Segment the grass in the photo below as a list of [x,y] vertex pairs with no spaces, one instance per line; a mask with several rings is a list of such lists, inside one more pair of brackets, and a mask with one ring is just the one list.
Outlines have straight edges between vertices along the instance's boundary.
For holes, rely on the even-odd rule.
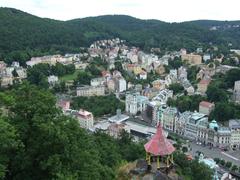
[[66,75],[61,77],[60,80],[63,81],[68,81],[76,79],[78,74],[81,70],[74,70],[76,71],[72,74]]

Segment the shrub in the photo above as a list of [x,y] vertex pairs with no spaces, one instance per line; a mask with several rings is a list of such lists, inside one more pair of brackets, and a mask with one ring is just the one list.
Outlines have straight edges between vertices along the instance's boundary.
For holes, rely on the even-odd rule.
[[228,161],[225,165],[227,168],[231,168],[232,164],[233,163]]

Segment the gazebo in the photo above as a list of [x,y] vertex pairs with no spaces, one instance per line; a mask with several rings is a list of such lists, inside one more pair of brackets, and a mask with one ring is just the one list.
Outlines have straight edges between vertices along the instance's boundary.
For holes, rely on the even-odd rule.
[[146,153],[146,160],[148,164],[149,168],[151,168],[151,157],[156,157],[157,159],[157,169],[160,169],[160,157],[166,157],[166,165],[168,169],[173,163],[173,153],[175,150],[174,146],[171,144],[165,136],[162,128],[159,122],[158,124],[156,133],[149,142],[144,145],[144,146]]

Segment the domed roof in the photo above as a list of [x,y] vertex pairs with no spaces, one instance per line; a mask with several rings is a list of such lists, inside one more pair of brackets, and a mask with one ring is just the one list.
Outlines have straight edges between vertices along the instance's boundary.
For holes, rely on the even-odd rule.
[[219,128],[218,124],[217,124],[216,120],[212,120],[210,124],[209,122],[209,128],[212,129]]

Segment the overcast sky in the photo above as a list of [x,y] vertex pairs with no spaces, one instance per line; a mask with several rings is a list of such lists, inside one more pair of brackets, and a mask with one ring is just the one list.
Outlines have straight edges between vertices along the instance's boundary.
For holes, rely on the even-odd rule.
[[138,18],[145,19],[156,19],[165,21],[170,22],[179,22],[191,20],[203,19],[226,20],[240,20],[240,0],[0,0],[0,6],[5,7],[10,7],[22,10],[29,13],[42,17],[46,17],[54,19],[62,20],[66,20],[91,16],[94,16],[110,14],[121,14],[130,15]]

